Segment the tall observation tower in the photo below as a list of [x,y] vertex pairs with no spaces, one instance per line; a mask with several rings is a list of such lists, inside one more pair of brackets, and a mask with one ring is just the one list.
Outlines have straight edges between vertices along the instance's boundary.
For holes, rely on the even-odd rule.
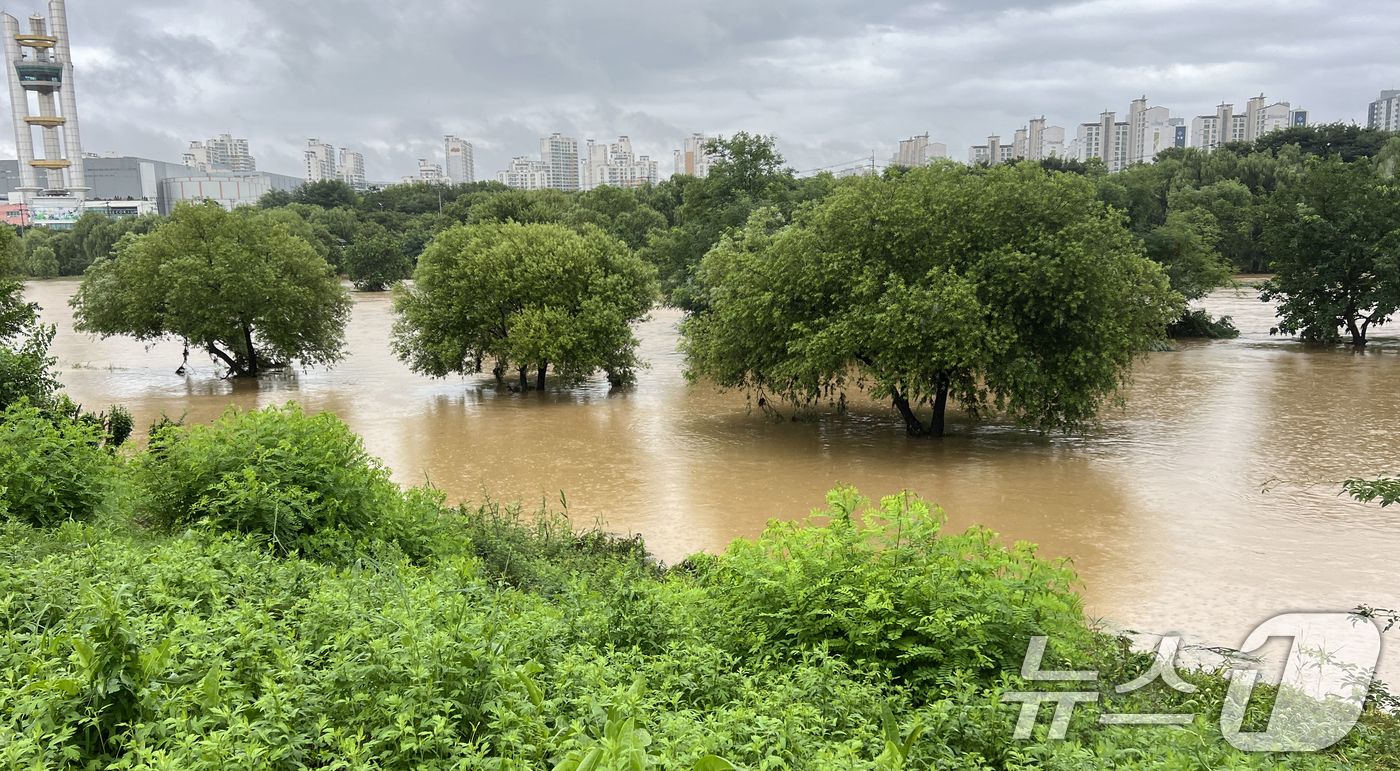
[[[0,14],[0,23],[3,27],[4,47],[21,183],[18,189],[35,208],[63,207],[80,213],[87,188],[85,182],[73,77],[73,68],[64,0],[48,0],[49,17],[30,15],[28,32],[20,32],[18,20],[7,13]],[[42,140],[42,156],[36,157],[33,136],[33,127],[39,127]],[[31,114],[31,107],[36,104],[37,114]]]

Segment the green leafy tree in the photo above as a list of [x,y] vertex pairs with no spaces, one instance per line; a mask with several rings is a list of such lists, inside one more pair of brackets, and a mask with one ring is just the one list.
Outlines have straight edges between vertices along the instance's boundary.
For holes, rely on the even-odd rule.
[[399,316],[394,333],[393,350],[416,371],[439,377],[452,373],[478,373],[489,359],[499,380],[511,367],[518,370],[522,389],[528,385],[528,373],[535,370],[540,387],[550,366],[567,382],[576,382],[602,368],[616,385],[630,381],[638,365],[631,325],[646,313],[655,298],[654,271],[630,252],[622,242],[589,225],[579,233],[561,225],[506,223],[456,226],[438,235],[420,258],[412,287],[401,284],[395,290],[395,307]]
[[1279,324],[1270,332],[1296,334],[1309,341],[1334,342],[1342,339],[1338,330],[1346,330],[1353,346],[1365,346],[1368,331],[1385,323],[1400,307],[1400,189],[1385,182],[1367,159],[1347,163],[1338,158],[1310,158],[1302,177],[1276,191],[1271,200],[1264,232],[1276,275],[1265,284],[1261,300],[1278,302]]
[[771,207],[787,218],[800,203],[823,196],[831,178],[829,174],[798,181],[793,170],[787,167],[773,137],[739,132],[730,137],[711,140],[706,149],[714,158],[706,178],[683,180],[682,202],[673,215],[676,226],[668,230],[652,230],[642,256],[657,267],[671,303],[688,310],[699,308],[705,293],[696,282],[696,271],[703,256],[729,231],[743,227],[752,212],[761,207]]
[[[1126,380],[1133,358],[1164,335],[1164,325],[1180,313],[1180,301],[1157,266],[1145,258],[1119,215],[1095,200],[1094,185],[1079,175],[1047,174],[1031,164],[972,171],[953,163],[888,176],[842,180],[828,197],[784,229],[770,211],[757,212],[743,233],[725,239],[706,256],[700,271],[706,306],[682,326],[689,377],[808,405],[824,399],[843,404],[845,391],[857,385],[893,402],[911,435],[942,436],[947,403],[957,401],[973,416],[999,408],[1019,423],[1043,430],[1084,428]],[[924,406],[932,409],[927,424],[916,413]]]
[[48,350],[56,330],[55,326],[39,324],[37,316],[38,304],[23,301],[23,284],[11,278],[0,276],[0,410],[25,399],[35,406],[48,405],[51,396],[61,387],[50,371],[56,360],[48,355]]
[[100,449],[102,434],[100,425],[93,421],[54,419],[48,412],[25,401],[9,405],[0,414],[0,483],[9,517],[37,527],[52,527],[70,519],[83,520],[91,517],[110,489],[112,463],[110,454]]
[[104,336],[129,335],[144,341],[176,337],[218,359],[236,376],[256,376],[268,366],[296,362],[303,365],[330,364],[342,358],[345,327],[352,303],[326,262],[311,245],[265,213],[250,209],[231,214],[214,204],[186,205],[179,205],[168,221],[151,233],[127,239],[120,243],[115,257],[93,264],[71,304],[75,309],[76,329]]
[[1253,144],[1256,149],[1278,151],[1289,145],[1297,145],[1305,155],[1327,157],[1338,154],[1345,163],[1364,157],[1375,157],[1389,139],[1400,134],[1352,124],[1335,123],[1302,127],[1290,127],[1266,134]]
[[36,247],[29,258],[30,273],[37,278],[52,278],[60,275],[60,266],[55,251],[52,247],[46,245]]
[[278,189],[273,189],[261,196],[258,201],[258,208],[269,209],[280,208],[292,203],[293,197],[290,191]]
[[404,255],[401,241],[386,233],[357,241],[345,249],[343,258],[347,275],[358,289],[369,291],[381,291],[412,274],[412,265]]
[[329,179],[312,182],[307,182],[297,186],[291,193],[292,203],[310,204],[327,209],[331,209],[342,206],[354,208],[360,201],[360,196],[344,181],[336,179]]
[[1228,281],[1232,272],[1217,248],[1221,238],[1218,220],[1207,210],[1200,208],[1188,208],[1168,213],[1165,224],[1150,231],[1143,240],[1147,255],[1163,267],[1170,280],[1171,287],[1189,301],[1199,299]]

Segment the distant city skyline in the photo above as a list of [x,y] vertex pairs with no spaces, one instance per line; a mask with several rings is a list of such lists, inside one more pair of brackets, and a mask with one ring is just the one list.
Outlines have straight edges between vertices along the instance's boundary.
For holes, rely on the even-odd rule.
[[[217,4],[161,0],[137,5],[68,0],[85,151],[179,160],[193,138],[229,133],[248,140],[259,169],[302,176],[307,137],[323,136],[362,154],[369,182],[395,180],[416,170],[419,158],[442,164],[444,135],[472,142],[478,178],[489,177],[554,132],[578,138],[629,136],[634,154],[665,160],[696,131],[713,136],[745,131],[775,135],[789,164],[801,171],[875,155],[880,162],[898,155],[900,140],[925,134],[958,159],[994,131],[1012,132],[1035,115],[1070,131],[1106,108],[1117,111],[1144,93],[1187,121],[1259,93],[1308,108],[1310,123],[1368,122],[1368,107],[1382,91],[1400,88],[1400,62],[1392,53],[1400,25],[1393,3],[1205,2],[1171,0],[1146,7],[1106,3],[862,3],[840,0],[818,6],[786,0],[757,4],[709,0],[665,8],[617,3],[484,6],[411,0],[392,6],[364,1],[288,4],[264,0]],[[634,45],[591,46],[617,13],[637,20]],[[411,49],[419,76],[405,80],[380,64]],[[526,27],[549,46],[499,38],[492,30]],[[40,0],[22,1],[7,10],[20,16],[43,8]],[[0,136],[0,154],[14,158],[13,138]]]

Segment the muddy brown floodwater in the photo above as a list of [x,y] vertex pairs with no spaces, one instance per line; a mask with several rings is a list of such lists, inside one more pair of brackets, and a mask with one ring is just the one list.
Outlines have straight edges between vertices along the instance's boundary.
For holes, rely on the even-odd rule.
[[[1400,609],[1400,505],[1386,510],[1338,496],[1342,478],[1400,471],[1400,340],[1387,327],[1363,354],[1344,348],[1319,350],[1267,334],[1274,315],[1253,290],[1219,290],[1206,300],[1208,310],[1232,315],[1243,334],[1238,340],[1186,342],[1175,352],[1154,353],[1136,368],[1126,407],[1105,411],[1102,428],[1087,437],[1040,436],[993,422],[974,424],[950,415],[950,436],[940,441],[908,439],[891,408],[868,404],[803,422],[774,422],[748,407],[744,396],[686,384],[676,347],[679,312],[659,310],[637,330],[649,368],[633,389],[611,391],[601,379],[583,388],[514,394],[483,376],[435,380],[410,373],[388,350],[392,306],[387,294],[356,294],[347,358],[338,366],[237,383],[220,379],[213,364],[193,353],[186,375],[177,375],[182,345],[170,341],[147,348],[128,339],[97,340],[73,330],[67,302],[76,280],[32,282],[26,291],[59,330],[53,347],[69,394],[92,410],[121,402],[134,413],[139,432],[161,413],[207,423],[232,403],[246,409],[296,399],[310,411],[331,410],[347,422],[405,485],[430,480],[455,498],[551,499],[565,491],[573,520],[643,534],[651,550],[668,561],[759,533],[768,519],[803,517],[839,481],[876,496],[909,489],[945,507],[952,528],[984,524],[1009,539],[1036,542],[1044,555],[1072,558],[1083,580],[1087,610],[1115,625],[1151,633],[1180,631],[1196,642],[1237,647],[1260,620],[1285,611],[1349,609],[1361,603]],[[1399,654],[1381,667],[1390,683],[1400,682]]]

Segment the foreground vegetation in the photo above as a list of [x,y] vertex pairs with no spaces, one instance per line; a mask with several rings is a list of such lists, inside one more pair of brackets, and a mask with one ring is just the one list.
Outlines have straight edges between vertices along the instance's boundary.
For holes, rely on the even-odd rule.
[[[0,486],[25,476],[26,461],[43,458],[51,486],[0,515],[0,769],[727,769],[1025,769],[1390,768],[1400,759],[1400,725],[1375,691],[1360,724],[1342,743],[1317,754],[1243,754],[1222,741],[1217,720],[1228,681],[1208,671],[1186,675],[1201,690],[1185,695],[1158,683],[1122,696],[1111,688],[1146,670],[1152,659],[1087,625],[1070,565],[1039,558],[1030,545],[1006,546],[984,529],[944,533],[942,512],[906,492],[870,503],[848,488],[835,490],[812,519],[772,523],[761,537],[666,568],[650,560],[640,539],[576,529],[564,509],[529,515],[491,501],[450,507],[431,487],[402,491],[339,420],[288,406],[226,416],[208,427],[157,426],[146,451],[121,454],[82,434],[46,431],[46,444],[0,457]],[[1101,700],[1076,709],[1066,741],[1047,740],[1044,719],[1032,741],[1013,740],[1018,705],[1001,702],[1005,691],[1035,689],[1017,674],[1032,635],[1052,639],[1046,667],[1099,670]],[[1187,727],[1102,727],[1096,719],[1103,712],[1195,712]],[[8,432],[39,430],[27,399],[0,417]],[[1247,728],[1262,729],[1271,701],[1255,699]]]

